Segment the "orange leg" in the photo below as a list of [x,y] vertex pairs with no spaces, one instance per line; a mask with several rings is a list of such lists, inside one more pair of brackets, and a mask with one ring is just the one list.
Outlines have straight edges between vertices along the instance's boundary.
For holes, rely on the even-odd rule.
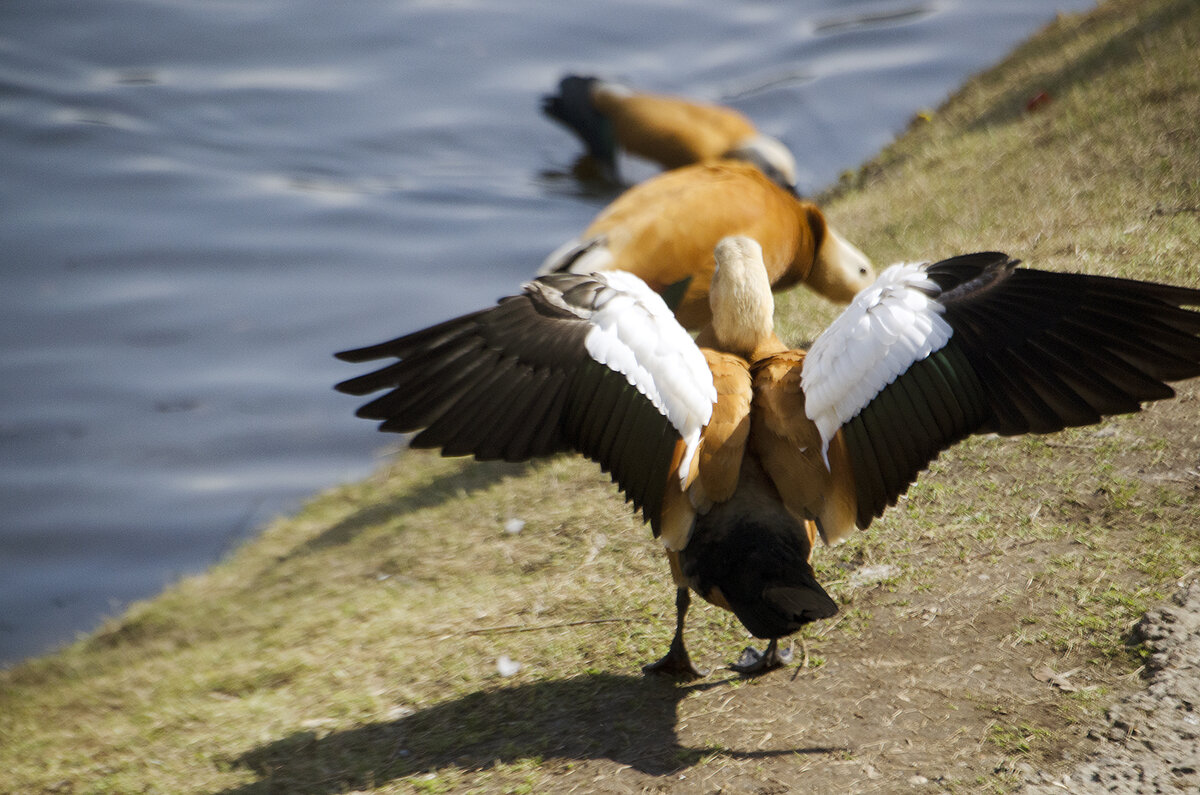
[[804,524],[808,538],[809,546],[809,550],[807,562],[811,565],[816,543],[819,536],[819,532],[816,522],[809,520],[805,520]]

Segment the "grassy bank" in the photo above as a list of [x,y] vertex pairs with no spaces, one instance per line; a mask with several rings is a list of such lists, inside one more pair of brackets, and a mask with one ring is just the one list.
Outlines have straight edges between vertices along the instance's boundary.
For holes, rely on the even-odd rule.
[[[834,549],[818,550],[819,573],[843,611],[805,634],[807,665],[747,682],[720,673],[688,687],[641,677],[638,666],[664,652],[674,619],[670,579],[658,549],[596,467],[567,457],[526,466],[487,465],[404,452],[368,480],[322,495],[205,575],[186,580],[58,654],[0,673],[0,791],[218,793],[722,791],[1005,791],[1019,779],[1022,764],[1057,771],[1088,750],[1087,728],[1109,702],[1138,685],[1139,651],[1124,644],[1136,617],[1200,570],[1200,383],[1181,384],[1179,399],[1101,426],[1037,439],[979,438],[952,450],[871,530]],[[907,134],[827,196],[830,217],[878,263],[997,248],[1043,268],[1114,274],[1200,286],[1200,73],[1200,5],[1191,0],[1123,1],[1056,22],[1001,65],[968,83],[945,107],[917,116]],[[687,639],[700,666],[720,667],[748,640],[728,613],[694,606]],[[779,304],[786,339],[808,341],[833,316],[833,307],[795,291]],[[503,655],[522,666],[507,677],[496,666]],[[526,522],[519,534],[504,530],[513,518]]]

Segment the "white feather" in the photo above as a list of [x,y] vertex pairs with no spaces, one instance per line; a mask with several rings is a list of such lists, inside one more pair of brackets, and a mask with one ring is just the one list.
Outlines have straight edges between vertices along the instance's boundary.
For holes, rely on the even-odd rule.
[[596,361],[625,376],[629,383],[652,402],[680,434],[687,446],[679,472],[681,483],[685,480],[703,428],[710,420],[717,397],[712,375],[702,354],[688,333],[680,326],[663,300],[637,277],[623,271],[610,271],[593,277],[612,288],[597,296],[589,322],[594,326],[585,339],[586,352]]
[[757,134],[740,142],[723,156],[746,161],[756,166],[775,181],[784,182],[787,186],[796,187],[796,166],[795,157],[783,143],[776,139],[763,134]]
[[635,92],[629,87],[622,84],[610,81],[599,80],[593,85],[592,90],[593,97],[600,97],[606,95],[615,99],[625,99],[633,96]]
[[894,265],[883,272],[872,285],[859,293],[843,313],[816,339],[805,359],[802,374],[807,416],[818,426],[822,439],[822,456],[828,468],[828,444],[839,428],[855,416],[882,390],[913,364],[945,346],[954,332],[942,316],[944,307],[932,298],[940,291],[924,270],[927,263]]
[[[583,239],[575,238],[564,243],[549,254],[537,270],[538,276],[558,272],[566,272],[585,275],[598,271],[604,271],[610,269],[614,260],[611,250],[598,238]],[[564,267],[569,262],[569,267]]]

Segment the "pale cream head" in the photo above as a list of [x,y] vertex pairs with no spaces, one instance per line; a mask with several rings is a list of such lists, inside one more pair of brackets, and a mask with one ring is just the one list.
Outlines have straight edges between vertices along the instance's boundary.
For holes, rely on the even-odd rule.
[[831,300],[841,303],[849,303],[856,294],[871,284],[876,276],[870,260],[856,247],[845,240],[832,229],[828,227],[817,253],[811,272],[806,280],[810,287]]

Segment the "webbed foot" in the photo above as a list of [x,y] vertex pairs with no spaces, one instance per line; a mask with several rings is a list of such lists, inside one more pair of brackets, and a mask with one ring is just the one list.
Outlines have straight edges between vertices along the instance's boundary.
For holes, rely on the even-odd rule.
[[711,672],[699,670],[690,659],[690,656],[682,644],[677,644],[673,642],[667,654],[657,661],[643,666],[642,670],[644,674],[668,675],[679,679],[696,679],[706,677]]
[[737,662],[730,665],[730,669],[744,676],[757,676],[787,665],[793,661],[793,653],[790,647],[783,651],[779,651],[777,639],[772,639],[765,650],[761,652],[752,647],[747,647],[742,653]]

